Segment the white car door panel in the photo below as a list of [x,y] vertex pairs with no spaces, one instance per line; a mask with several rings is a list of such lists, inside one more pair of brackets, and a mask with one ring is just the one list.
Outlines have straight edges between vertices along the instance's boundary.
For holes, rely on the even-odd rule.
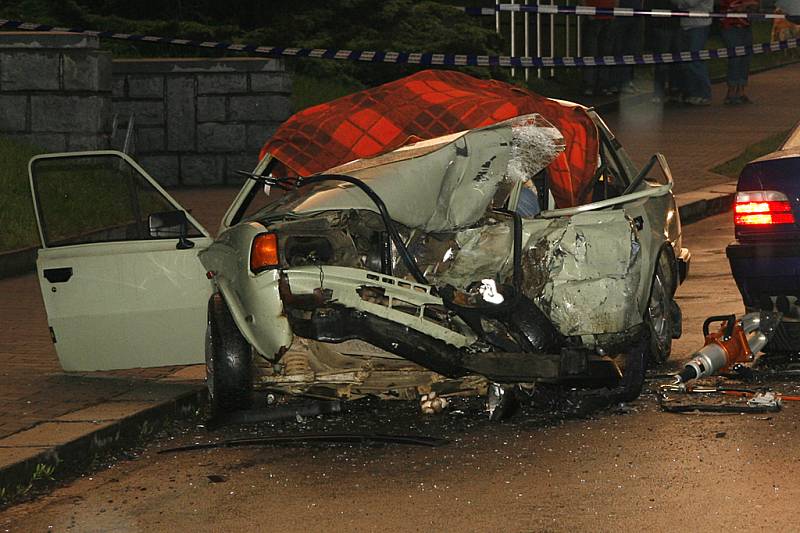
[[[40,285],[59,360],[64,370],[85,371],[203,363],[207,303],[212,287],[196,255],[213,241],[194,219],[186,215],[185,240],[171,235],[172,227],[161,233],[150,228],[154,215],[183,209],[130,158],[116,151],[40,155],[30,162],[31,183],[43,247],[39,252],[37,266]],[[81,217],[71,215],[82,202]]]

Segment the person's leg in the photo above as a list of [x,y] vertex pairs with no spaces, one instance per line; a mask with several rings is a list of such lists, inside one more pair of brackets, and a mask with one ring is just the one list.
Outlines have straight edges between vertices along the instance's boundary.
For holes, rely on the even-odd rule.
[[[710,101],[711,95],[710,81],[707,66],[705,61],[700,60],[687,63],[686,71],[687,75],[687,86],[691,103],[702,104],[706,104]],[[689,51],[695,52],[704,49],[706,44],[709,31],[709,26],[691,28],[684,30],[687,41]]]
[[[613,55],[618,56],[622,56],[634,53],[632,37],[631,35],[634,27],[635,17],[619,17],[613,20],[615,39]],[[614,72],[616,79],[615,84],[620,91],[626,91],[631,84],[633,77],[632,67],[628,66],[618,66]]]
[[[749,76],[749,68],[752,55],[742,56],[742,70],[741,72],[742,76],[739,95],[740,100],[744,103],[751,103],[750,99],[746,96],[745,91]],[[753,43],[753,38],[752,27],[750,26],[745,28],[741,28],[742,32],[741,33],[742,45],[747,46],[751,46]]]
[[[668,96],[667,89],[669,81],[669,72],[670,64],[658,63],[654,67],[654,83],[653,85],[654,99],[659,100],[663,100]],[[656,27],[652,27],[648,33],[651,50],[655,53],[661,53],[670,52],[670,35],[664,28]]]
[[[600,24],[600,29],[598,37],[598,43],[599,55],[604,56],[613,56],[615,53],[616,40],[618,35],[616,22],[613,20],[606,19],[598,21]],[[619,67],[609,66],[598,68],[598,86],[601,92],[605,93],[616,92],[617,88],[615,83],[613,83],[613,77],[616,72],[614,69]]]
[[[741,76],[742,61],[742,57],[733,56],[728,58],[727,63],[727,71],[726,75],[727,91],[724,101],[725,104],[734,104],[739,103],[739,88]],[[740,28],[730,27],[723,27],[721,31],[721,35],[726,48],[733,48],[739,45],[737,31]]]
[[[589,17],[584,17],[583,40],[583,48],[582,52],[584,56],[595,56],[599,55],[598,50],[599,25],[599,21]],[[598,67],[583,67],[584,94],[591,95],[598,93]]]

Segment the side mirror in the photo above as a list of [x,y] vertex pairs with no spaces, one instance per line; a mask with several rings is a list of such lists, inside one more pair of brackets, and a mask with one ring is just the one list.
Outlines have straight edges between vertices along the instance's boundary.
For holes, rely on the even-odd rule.
[[186,238],[188,232],[189,222],[185,212],[181,210],[177,210],[150,214],[148,220],[150,236],[154,238],[179,238],[176,249],[189,249],[194,247],[194,243]]

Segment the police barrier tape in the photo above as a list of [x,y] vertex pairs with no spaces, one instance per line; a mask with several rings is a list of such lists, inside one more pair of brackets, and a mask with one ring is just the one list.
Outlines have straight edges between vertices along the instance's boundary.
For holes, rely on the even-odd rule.
[[394,52],[390,51],[364,51],[261,46],[212,41],[201,41],[63,27],[4,19],[0,19],[0,28],[9,28],[28,31],[55,32],[65,32],[107,39],[204,48],[224,51],[245,52],[273,58],[308,58],[363,62],[431,66],[515,67],[519,68],[642,65],[685,62],[759,54],[797,48],[798,38],[744,46],[672,53],[655,53],[636,55],[585,57],[534,57],[458,54]]
[[663,10],[639,10],[631,8],[604,8],[588,6],[526,5],[522,4],[497,4],[493,7],[485,8],[468,7],[464,8],[464,12],[470,15],[482,16],[493,15],[499,12],[516,12],[546,14],[560,14],[586,16],[606,16],[621,17],[646,16],[664,18],[676,17],[701,18],[725,18],[759,20],[785,19],[787,15],[780,13],[750,13],[728,12],[706,12]]

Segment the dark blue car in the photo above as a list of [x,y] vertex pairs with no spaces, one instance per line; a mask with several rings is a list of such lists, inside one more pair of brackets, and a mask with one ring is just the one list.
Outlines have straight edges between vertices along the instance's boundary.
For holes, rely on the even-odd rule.
[[744,168],[739,178],[734,208],[735,240],[726,250],[734,278],[741,293],[747,311],[774,310],[783,314],[782,324],[765,350],[769,352],[800,352],[800,124],[798,124],[778,150],[751,162]]

